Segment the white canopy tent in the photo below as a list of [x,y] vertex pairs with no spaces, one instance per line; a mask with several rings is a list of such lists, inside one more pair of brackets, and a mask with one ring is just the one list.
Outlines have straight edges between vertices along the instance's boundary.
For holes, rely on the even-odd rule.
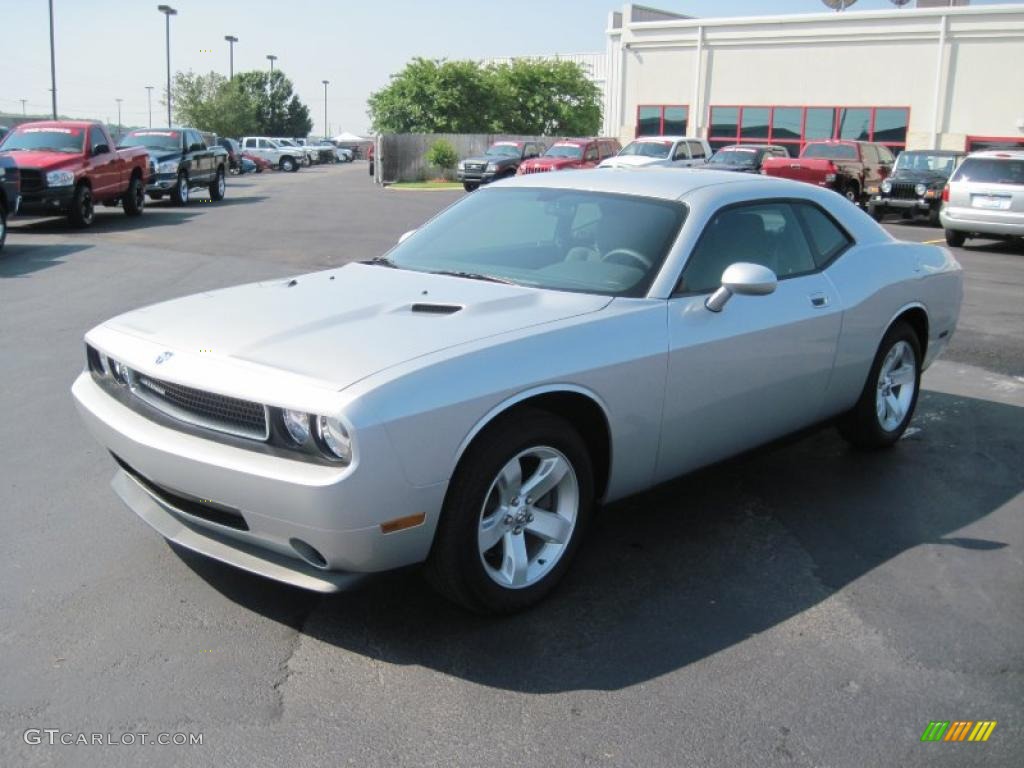
[[344,132],[332,137],[331,140],[340,144],[369,144],[373,142],[373,138],[367,138],[359,136],[349,132]]

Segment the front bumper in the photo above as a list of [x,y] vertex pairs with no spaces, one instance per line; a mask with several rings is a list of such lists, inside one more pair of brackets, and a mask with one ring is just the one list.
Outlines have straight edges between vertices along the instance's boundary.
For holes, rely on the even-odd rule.
[[879,195],[875,195],[869,200],[868,207],[873,210],[882,210],[907,211],[923,213],[927,213],[933,208],[941,204],[940,200],[916,199],[898,199],[886,198]]
[[1000,237],[1024,237],[1024,214],[1007,211],[988,210],[975,208],[960,207],[952,208],[947,205],[940,211],[940,221],[944,229],[955,231]]
[[18,210],[21,214],[30,215],[43,215],[67,213],[70,209],[74,193],[74,186],[62,187],[44,188],[37,193],[22,195]]
[[[384,457],[358,472],[361,459],[348,468],[320,465],[223,444],[159,424],[112,398],[84,371],[71,388],[79,412],[93,436],[116,457],[123,468],[115,475],[113,486],[127,506],[168,539],[184,547],[267,578],[322,592],[337,591],[354,582],[357,574],[388,570],[423,561],[429,551],[447,484],[416,488],[406,483],[401,468],[388,461],[394,454],[383,427],[359,433],[362,456]],[[180,501],[181,495],[213,503],[215,508],[231,508],[244,523],[244,529],[189,512]],[[382,522],[416,514],[426,514],[423,524],[385,535]],[[304,559],[305,545],[319,553],[323,561]]]
[[146,187],[146,193],[161,192],[167,192],[173,189],[177,183],[177,173],[159,173],[151,176]]
[[495,180],[498,172],[493,171],[479,170],[459,169],[457,172],[457,180],[461,182],[482,184],[486,184]]

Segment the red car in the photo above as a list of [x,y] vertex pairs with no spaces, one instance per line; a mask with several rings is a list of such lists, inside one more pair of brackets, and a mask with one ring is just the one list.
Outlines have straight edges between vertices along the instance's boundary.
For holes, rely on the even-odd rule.
[[111,205],[121,204],[127,216],[138,216],[144,211],[145,187],[151,173],[151,163],[147,149],[140,147],[118,149],[103,124],[85,121],[43,121],[23,124],[6,135],[0,146],[0,154],[12,159],[19,169],[21,184],[21,213],[40,215],[65,214],[75,226],[84,227],[93,224],[96,203]]
[[256,166],[256,172],[259,173],[269,169],[271,170],[275,167],[271,163],[251,153],[241,151],[240,156],[253,162]]
[[622,146],[616,139],[595,137],[590,138],[570,138],[557,141],[540,157],[528,159],[521,163],[517,172],[518,175],[531,173],[570,169],[594,168],[604,159],[617,155]]
[[856,204],[866,203],[869,195],[877,193],[880,183],[891,174],[895,158],[887,147],[881,144],[860,141],[829,140],[808,142],[798,158],[768,158],[763,161],[761,174],[782,177],[814,184],[832,189]]

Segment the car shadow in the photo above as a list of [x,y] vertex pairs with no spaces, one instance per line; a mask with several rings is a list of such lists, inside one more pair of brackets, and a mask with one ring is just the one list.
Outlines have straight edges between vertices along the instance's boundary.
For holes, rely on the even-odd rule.
[[905,551],[925,545],[959,548],[968,557],[985,558],[1006,544],[953,533],[991,513],[1021,492],[1024,480],[1013,460],[1024,425],[1024,408],[925,391],[912,430],[894,449],[877,453],[854,452],[830,429],[820,430],[682,478],[602,510],[567,577],[554,594],[529,612],[497,619],[472,616],[433,594],[416,569],[377,576],[352,592],[323,597],[275,584],[176,548],[190,568],[229,599],[318,640],[374,660],[425,667],[483,685],[522,692],[546,693],[585,689],[615,690],[647,681],[699,661],[800,614]]
[[261,202],[269,198],[265,195],[247,195],[241,196],[231,195],[230,186],[225,197],[219,201],[212,201],[206,193],[193,191],[190,201],[186,206],[179,206],[166,199],[147,202],[147,208],[151,207],[162,212],[166,210],[181,211],[187,211],[193,208],[222,207],[251,204]]
[[0,278],[23,277],[62,263],[65,257],[95,247],[91,244],[59,245],[44,245],[14,242],[9,237],[4,249],[0,253]]
[[1024,238],[1019,238],[1015,240],[989,240],[979,237],[980,238],[969,239],[961,248],[966,251],[972,252],[998,254],[1017,255],[1024,253]]
[[[19,234],[28,235],[36,234],[85,235],[129,231],[155,226],[175,226],[181,224],[198,215],[199,211],[190,212],[186,209],[176,209],[148,217],[145,212],[140,216],[128,217],[118,208],[106,208],[101,206],[96,208],[96,213],[93,224],[86,228],[77,228],[65,217],[43,217],[14,220],[8,231],[8,237]],[[151,205],[147,202],[147,209]]]

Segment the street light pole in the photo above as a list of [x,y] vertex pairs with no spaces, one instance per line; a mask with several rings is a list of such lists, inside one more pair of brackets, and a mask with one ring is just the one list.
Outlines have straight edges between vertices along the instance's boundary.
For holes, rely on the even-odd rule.
[[274,63],[278,57],[272,54],[270,54],[265,57],[270,61],[270,71],[272,75],[274,68]]
[[327,88],[329,84],[329,81],[325,79],[322,82],[324,86],[324,119],[325,123],[324,128],[324,139],[328,138],[327,113]]
[[230,54],[229,75],[229,79],[233,79],[233,47],[236,42],[238,42],[237,36],[227,35],[224,39],[229,42]]
[[145,86],[147,93],[147,97],[149,117],[149,128],[152,128],[152,108],[151,97],[154,86]]
[[116,98],[115,101],[117,102],[118,114],[118,129],[117,134],[118,138],[122,135],[122,131],[121,107],[123,99],[121,98]]
[[57,95],[55,73],[54,27],[53,14],[53,0],[49,0],[49,23],[50,45],[51,81],[52,109],[52,118],[56,121],[58,117],[57,110]]
[[165,15],[166,29],[166,49],[167,71],[167,86],[166,90],[167,106],[167,117],[168,127],[170,128],[172,124],[171,74],[170,53],[170,44],[169,27],[170,17],[177,14],[177,10],[167,5],[159,5],[157,10]]
[[27,116],[26,115],[26,99],[20,99],[20,101],[22,105],[23,113],[23,117]]

